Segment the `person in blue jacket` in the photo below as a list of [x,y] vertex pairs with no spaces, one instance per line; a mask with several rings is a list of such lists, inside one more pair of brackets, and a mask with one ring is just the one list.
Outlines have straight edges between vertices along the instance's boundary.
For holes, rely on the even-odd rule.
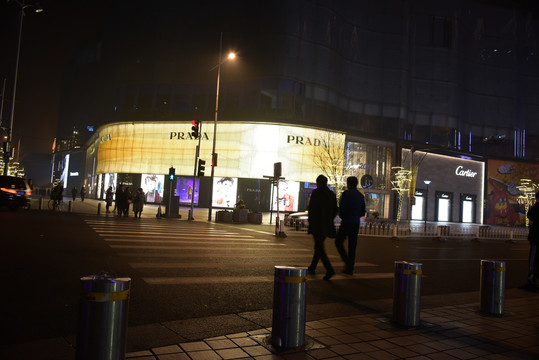
[[[335,240],[335,244],[340,255],[345,264],[345,268],[344,273],[352,275],[354,271],[357,244],[357,240],[361,218],[365,215],[366,210],[365,199],[362,193],[357,189],[358,181],[357,177],[353,176],[347,178],[347,189],[342,194],[340,199],[339,216],[342,220]],[[348,238],[348,254],[346,251],[343,244],[346,238]]]

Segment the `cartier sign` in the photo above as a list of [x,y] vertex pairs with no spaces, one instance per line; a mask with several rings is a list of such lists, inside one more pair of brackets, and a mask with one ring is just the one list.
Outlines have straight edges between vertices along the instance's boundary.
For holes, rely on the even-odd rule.
[[477,174],[478,173],[469,169],[463,169],[465,168],[461,165],[456,168],[455,173],[458,176],[474,178]]

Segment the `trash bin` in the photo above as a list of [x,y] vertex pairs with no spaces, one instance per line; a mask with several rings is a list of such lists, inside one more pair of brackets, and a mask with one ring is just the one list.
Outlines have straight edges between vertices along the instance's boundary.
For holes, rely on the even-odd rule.
[[481,260],[480,291],[480,311],[485,314],[499,316],[503,315],[504,310],[505,290],[505,277],[506,265],[504,261]]
[[422,264],[418,263],[403,261],[395,261],[394,285],[393,300],[393,321],[401,326],[412,327],[419,326],[420,322],[420,296],[421,286]]
[[280,349],[298,347],[304,345],[305,333],[306,305],[306,293],[307,267],[291,266],[275,266],[274,271],[274,296],[273,311],[272,334],[272,344],[275,348]]
[[78,360],[112,360],[125,359],[128,306],[130,293],[131,278],[115,278],[107,274],[85,276],[81,278],[81,294],[76,354]]

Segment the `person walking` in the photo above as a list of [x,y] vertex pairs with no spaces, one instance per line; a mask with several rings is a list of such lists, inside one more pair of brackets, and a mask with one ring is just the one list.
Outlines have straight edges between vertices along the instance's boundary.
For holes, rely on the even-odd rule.
[[[123,206],[124,202],[125,194],[124,190],[123,185],[119,185],[116,190],[115,202],[115,206],[117,213],[117,215],[121,216],[123,214],[124,208]],[[126,203],[128,201],[126,200],[125,200]]]
[[[110,185],[106,192],[106,198],[105,196],[106,204],[106,212],[109,213],[109,209],[112,204],[114,196],[112,188]],[[82,196],[82,191],[81,193],[81,198]]]
[[137,213],[139,219],[141,218],[141,214],[143,210],[145,202],[145,193],[144,193],[142,188],[138,188],[135,193],[134,197],[133,198],[133,209],[135,218],[137,218]]
[[85,186],[83,186],[80,191],[81,202],[84,202],[85,194],[86,196],[86,191],[84,187]]
[[330,280],[335,273],[324,248],[324,242],[325,238],[334,236],[335,230],[333,221],[337,213],[337,203],[335,194],[328,188],[327,183],[328,179],[323,175],[319,175],[316,180],[317,188],[312,192],[310,201],[308,207],[308,220],[309,224],[308,233],[313,235],[314,243],[314,252],[312,260],[308,270],[309,274],[315,274],[316,268],[319,260],[321,260],[326,270],[324,280]]
[[528,240],[530,244],[529,259],[529,269],[528,276],[527,289],[531,290],[536,291],[538,290],[536,282],[539,277],[539,256],[538,252],[539,238],[539,192],[537,192],[535,198],[535,204],[528,210],[527,217],[531,222],[529,229]]
[[129,187],[126,187],[124,191],[125,195],[124,196],[123,211],[123,215],[126,217],[128,217],[130,205],[132,202],[132,195],[130,189],[129,191]]
[[77,191],[76,187],[73,187],[71,192],[72,194],[72,198],[74,203],[77,195]]
[[[344,273],[352,275],[354,271],[357,244],[357,240],[361,218],[365,215],[366,210],[365,199],[362,193],[357,189],[358,181],[357,177],[353,176],[347,178],[347,189],[341,195],[339,206],[339,215],[341,222],[335,241],[336,248],[345,264]],[[344,241],[348,237],[348,254],[344,247]]]

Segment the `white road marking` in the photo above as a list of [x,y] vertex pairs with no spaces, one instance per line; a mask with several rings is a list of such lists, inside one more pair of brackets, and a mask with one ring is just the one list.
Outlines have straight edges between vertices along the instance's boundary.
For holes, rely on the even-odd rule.
[[[268,282],[274,282],[274,276],[224,276],[222,277],[144,277],[143,280],[150,285],[189,285],[212,284],[253,283]],[[386,279],[393,278],[394,274],[392,273],[362,273],[349,276],[351,275],[341,275],[337,274],[330,281],[339,280],[375,279]],[[313,281],[322,280],[323,274],[315,277],[310,276],[308,281]]]

